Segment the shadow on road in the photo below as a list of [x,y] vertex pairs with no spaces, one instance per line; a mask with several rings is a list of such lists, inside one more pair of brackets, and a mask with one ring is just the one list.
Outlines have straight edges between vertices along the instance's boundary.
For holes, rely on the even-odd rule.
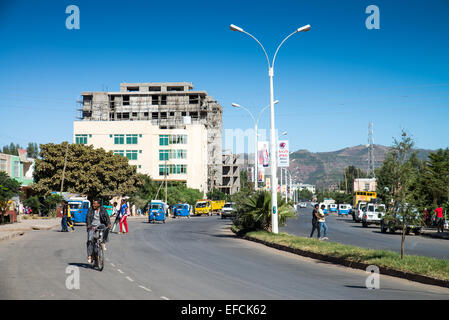
[[75,266],[87,269],[92,269],[92,266],[90,264],[86,263],[70,263],[67,265],[74,266]]

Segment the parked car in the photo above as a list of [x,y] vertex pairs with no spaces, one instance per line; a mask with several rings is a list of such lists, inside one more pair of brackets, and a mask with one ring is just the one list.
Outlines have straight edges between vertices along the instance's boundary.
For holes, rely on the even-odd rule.
[[228,217],[232,218],[236,217],[236,215],[237,211],[235,207],[235,203],[232,202],[228,202],[227,204],[226,202],[221,210],[221,218],[224,219],[228,218]]
[[[396,207],[394,215],[385,215],[381,221],[380,225],[382,234],[383,233],[389,232],[394,234],[396,230],[402,230],[402,224],[403,218],[400,214],[401,207]],[[420,235],[422,231],[422,223],[420,219],[419,211],[415,208],[411,208],[412,215],[406,223],[406,234],[412,232],[416,235]]]
[[354,221],[359,222],[361,221],[363,214],[364,209],[366,208],[367,203],[362,201],[359,201],[356,207],[352,209],[352,216]]
[[362,225],[363,227],[367,227],[371,224],[380,225],[382,219],[385,215],[386,209],[384,204],[370,203],[368,203],[362,217]]

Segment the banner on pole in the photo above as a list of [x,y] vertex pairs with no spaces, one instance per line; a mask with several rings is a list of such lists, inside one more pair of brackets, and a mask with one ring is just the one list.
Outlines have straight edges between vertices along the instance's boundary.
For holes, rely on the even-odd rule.
[[265,168],[269,166],[269,154],[268,149],[269,151],[269,142],[267,141],[259,141],[258,144],[258,163],[259,167],[261,167]]
[[278,167],[289,167],[289,144],[288,140],[283,140],[278,142]]

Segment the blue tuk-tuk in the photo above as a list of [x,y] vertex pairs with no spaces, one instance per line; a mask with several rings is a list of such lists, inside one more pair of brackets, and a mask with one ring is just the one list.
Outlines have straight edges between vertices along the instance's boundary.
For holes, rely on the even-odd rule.
[[175,216],[179,216],[182,217],[182,216],[190,218],[190,208],[189,204],[176,204],[173,209],[174,213]]
[[332,213],[337,213],[338,209],[338,205],[336,204],[329,204],[329,211]]
[[77,223],[85,223],[88,210],[90,207],[90,201],[86,199],[78,198],[73,198],[68,200],[68,204],[70,208],[70,210],[72,222]]
[[161,201],[154,201],[154,200],[149,203],[149,223],[153,223],[156,221],[161,221],[165,224],[166,214],[166,204]]
[[338,211],[338,215],[349,215],[350,209],[350,205],[346,204],[340,204],[339,207]]

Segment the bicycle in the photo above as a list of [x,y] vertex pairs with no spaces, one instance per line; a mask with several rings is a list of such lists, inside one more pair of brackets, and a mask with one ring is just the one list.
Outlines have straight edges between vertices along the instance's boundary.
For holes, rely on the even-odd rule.
[[97,227],[91,227],[93,228],[94,236],[94,243],[92,255],[92,268],[97,269],[100,271],[102,271],[104,267],[104,255],[103,246],[102,248],[104,233],[107,227],[103,225],[101,225]]

